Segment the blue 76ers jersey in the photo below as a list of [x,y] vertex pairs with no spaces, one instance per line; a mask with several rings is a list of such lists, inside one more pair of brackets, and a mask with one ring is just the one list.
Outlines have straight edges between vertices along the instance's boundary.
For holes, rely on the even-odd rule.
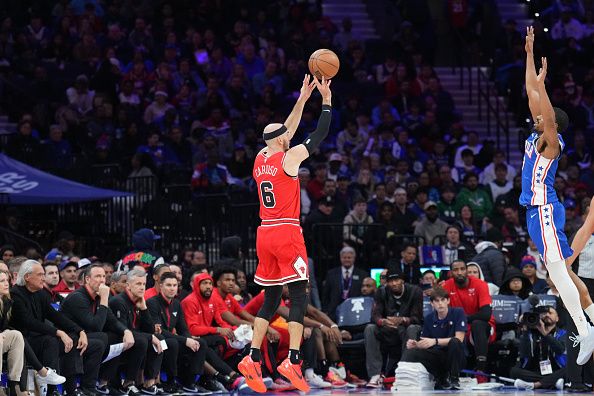
[[534,131],[528,138],[525,143],[525,151],[523,159],[522,174],[522,191],[520,196],[519,203],[524,206],[540,206],[558,202],[558,198],[553,186],[558,164],[558,159],[565,146],[562,136],[558,134],[560,146],[560,153],[558,157],[554,159],[549,159],[542,156],[537,150],[537,141],[540,135]]

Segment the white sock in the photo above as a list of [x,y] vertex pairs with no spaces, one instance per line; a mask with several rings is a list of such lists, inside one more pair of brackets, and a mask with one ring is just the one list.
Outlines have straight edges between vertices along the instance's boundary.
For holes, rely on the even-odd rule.
[[578,332],[580,336],[586,336],[588,333],[588,324],[580,304],[580,297],[577,289],[567,271],[564,259],[563,261],[556,261],[548,264],[547,268],[551,279],[557,289],[564,304],[576,326]]
[[594,322],[594,303],[585,309],[585,311],[586,313],[591,322]]

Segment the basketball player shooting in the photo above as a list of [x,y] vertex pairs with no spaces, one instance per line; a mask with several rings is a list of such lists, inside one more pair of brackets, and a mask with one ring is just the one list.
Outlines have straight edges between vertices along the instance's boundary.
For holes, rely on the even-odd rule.
[[[574,344],[579,344],[580,348],[577,363],[582,366],[589,360],[594,350],[594,329],[587,322],[581,304],[585,300],[580,298],[580,294],[566,266],[566,260],[573,254],[563,230],[565,221],[565,209],[559,201],[553,185],[559,158],[564,147],[564,142],[560,133],[567,129],[569,122],[567,114],[561,109],[553,107],[546,91],[545,82],[547,71],[547,59],[542,57],[542,67],[537,76],[533,56],[534,31],[531,26],[527,30],[525,50],[527,54],[526,63],[526,86],[529,102],[529,106],[534,122],[534,132],[526,139],[522,170],[522,191],[519,203],[527,208],[526,217],[528,231],[546,265],[551,279],[558,290],[561,298],[577,328],[578,335],[571,338]],[[591,304],[587,311],[594,308]]]
[[[259,192],[261,225],[257,231],[256,249],[259,261],[254,280],[258,284],[263,286],[265,291],[264,303],[255,320],[250,354],[242,359],[238,366],[239,370],[245,377],[247,385],[256,392],[267,392],[262,379],[260,347],[267,330],[269,322],[279,306],[282,294],[283,284],[288,286],[291,304],[288,322],[288,329],[290,337],[289,356],[278,366],[278,372],[291,381],[296,388],[305,392],[309,391],[309,386],[302,375],[301,366],[300,347],[303,331],[303,320],[307,302],[306,288],[308,280],[307,254],[299,221],[300,217],[300,188],[297,176],[300,164],[316,150],[328,134],[331,118],[331,98],[330,81],[313,79],[313,83],[309,83],[310,77],[306,75],[296,105],[284,124],[271,124],[265,127],[262,135],[267,146],[259,152],[255,160],[253,174]],[[289,149],[290,142],[298,126],[305,103],[316,86],[322,97],[322,110],[316,129],[300,144]]]

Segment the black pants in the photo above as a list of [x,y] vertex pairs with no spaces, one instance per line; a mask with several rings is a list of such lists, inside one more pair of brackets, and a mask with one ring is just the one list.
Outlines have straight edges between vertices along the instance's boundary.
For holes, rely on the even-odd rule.
[[435,374],[438,379],[445,379],[448,375],[452,378],[458,378],[461,370],[466,363],[466,359],[462,342],[454,337],[449,342],[446,348],[438,348],[434,347],[429,349],[406,349],[403,354],[401,361],[405,362],[420,363],[424,366],[429,373]]
[[205,341],[208,347],[206,351],[206,361],[216,370],[225,375],[229,375],[233,370],[221,357],[219,351],[222,353],[226,347],[227,344],[223,336],[216,335],[208,335],[204,336],[201,336],[201,340]]
[[[209,348],[206,342],[202,339],[198,339],[200,347],[196,353],[185,345],[185,341],[180,338],[167,338],[168,349],[164,351],[163,362],[163,369],[167,374],[169,381],[173,380],[174,377],[178,377],[181,381],[183,385],[192,385],[195,381],[196,375],[203,373],[205,359]],[[178,370],[178,366],[181,370],[181,374]]]
[[540,382],[543,389],[554,389],[556,381],[561,378],[564,378],[567,372],[566,368],[562,368],[553,372],[552,374],[542,376],[539,372],[532,371],[516,367],[513,367],[510,372],[511,378],[518,378],[525,381],[532,382]]
[[471,324],[471,332],[473,343],[472,348],[473,346],[476,359],[476,365],[478,370],[483,371],[486,369],[486,361],[488,353],[488,341],[490,334],[491,330],[491,326],[487,321],[479,320],[474,320]]
[[386,365],[385,371],[389,376],[393,371],[397,363],[401,360],[402,354],[406,348],[406,344],[409,339],[417,339],[422,327],[418,325],[410,325],[406,327],[400,326],[394,328],[386,326],[379,327],[378,339],[381,345],[382,355],[387,354]]
[[[145,378],[155,378],[159,372],[164,354],[157,354],[154,350],[151,342],[152,338],[151,334],[139,332],[134,332],[134,337],[135,343],[131,348],[125,351],[119,356],[109,361],[102,365],[100,375],[100,379],[109,380],[114,385],[119,384],[118,369],[120,366],[124,366],[125,380],[135,382],[140,370],[144,368]],[[109,345],[120,343],[122,342],[122,337],[112,333],[108,333],[108,341]]]
[[100,366],[104,352],[108,346],[108,337],[106,333],[100,332],[93,333],[87,333],[88,344],[87,348],[82,357],[83,359],[83,372],[81,373],[80,380],[81,387],[88,389],[95,389],[96,382],[99,376]]

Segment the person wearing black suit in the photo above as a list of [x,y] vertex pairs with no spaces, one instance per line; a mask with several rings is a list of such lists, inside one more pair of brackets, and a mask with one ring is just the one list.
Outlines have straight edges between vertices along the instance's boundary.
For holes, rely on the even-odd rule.
[[[174,380],[179,375],[182,387],[181,392],[191,393],[210,394],[206,390],[195,385],[195,377],[203,373],[206,356],[209,346],[203,339],[194,339],[189,332],[180,303],[176,296],[178,292],[179,282],[174,272],[164,272],[159,279],[160,289],[159,294],[147,300],[147,306],[155,323],[161,327],[161,334],[167,341],[169,347],[164,353],[163,369],[167,374],[168,382],[166,390],[170,389],[180,391]],[[179,365],[182,370],[177,370]]]
[[393,269],[398,274],[402,274],[407,283],[414,285],[419,285],[421,277],[420,267],[417,261],[417,247],[412,244],[406,244],[401,252],[401,258],[397,263],[392,262],[388,264],[388,269]]
[[[102,354],[106,347],[106,338],[88,338],[84,330],[61,312],[54,309],[47,294],[40,292],[43,288],[45,272],[40,263],[34,260],[27,260],[22,265],[17,276],[16,284],[11,290],[13,302],[11,325],[14,329],[19,330],[43,365],[51,367],[59,367],[61,373],[66,379],[64,386],[66,395],[94,395],[97,377]],[[77,388],[76,379],[77,374],[81,374],[81,388]],[[55,393],[55,388],[48,387],[48,394]]]
[[[113,344],[124,343],[125,354],[134,356],[134,360],[143,360],[146,353],[146,346],[144,350],[141,343],[135,344],[133,333],[120,322],[109,308],[108,304],[110,293],[110,287],[105,284],[106,276],[104,268],[98,264],[94,264],[85,268],[85,286],[84,286],[69,294],[62,304],[62,312],[70,319],[86,331],[90,339],[98,337],[106,337],[106,347],[104,353],[104,359],[109,351],[109,346]],[[114,384],[121,355],[101,365],[99,372],[99,383],[97,391],[102,394],[115,393],[115,389],[110,389],[108,385],[110,381]]]
[[[146,287],[146,272],[140,269],[133,269],[127,273],[127,283],[126,290],[118,295],[111,298],[108,304],[115,316],[124,326],[132,331],[136,345],[141,342],[145,352],[145,358],[133,360],[134,356],[128,356],[122,357],[126,360],[127,366],[124,382],[122,388],[122,392],[129,395],[156,394],[157,390],[155,380],[160,371],[161,364],[163,359],[163,352],[160,340],[155,335],[155,328],[153,320],[144,299],[144,295]],[[144,386],[139,389],[135,384],[139,369],[143,366],[144,361]]]
[[323,293],[323,304],[324,310],[330,318],[335,319],[336,308],[345,300],[352,297],[357,297],[361,295],[361,287],[364,278],[369,276],[368,272],[355,267],[356,251],[351,247],[343,247],[340,252],[340,256],[341,266],[328,271],[324,284]]

